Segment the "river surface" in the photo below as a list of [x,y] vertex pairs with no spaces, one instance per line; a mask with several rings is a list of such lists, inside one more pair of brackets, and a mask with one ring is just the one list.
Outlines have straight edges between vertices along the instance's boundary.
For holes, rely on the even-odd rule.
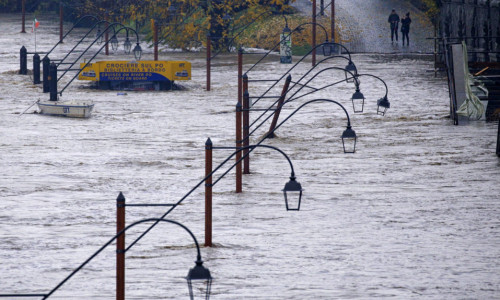
[[[346,125],[345,113],[337,106],[329,103],[313,103],[300,110],[277,131],[278,138],[264,142],[288,153],[304,191],[301,211],[286,211],[281,191],[291,172],[283,155],[269,149],[256,149],[251,156],[251,174],[243,176],[243,194],[234,193],[234,170],[214,186],[213,248],[202,247],[202,257],[213,276],[212,299],[500,299],[500,160],[495,154],[497,124],[477,121],[465,126],[453,126],[449,118],[448,93],[444,77],[433,78],[432,59],[422,55],[353,55],[359,71],[382,77],[388,85],[391,107],[385,117],[376,115],[376,100],[386,93],[382,82],[361,76],[361,90],[367,98],[364,113],[354,115],[349,98],[354,91],[353,84],[342,83],[299,99],[284,107],[281,120],[307,100],[322,98],[335,100],[346,106],[358,138],[356,154],[343,154],[340,136]],[[204,144],[209,136],[215,146],[233,146],[237,80],[235,55],[220,55],[214,61],[211,92],[205,91],[206,63],[203,53],[162,52],[159,59],[191,61],[193,80],[181,84],[186,90],[163,92],[129,92],[123,96],[114,91],[89,90],[87,82],[75,81],[63,94],[62,99],[92,99],[96,103],[92,118],[82,120],[39,115],[34,106],[21,115],[36,99],[49,100],[38,85],[33,85],[29,76],[18,75],[20,46],[34,52],[34,33],[20,34],[19,15],[0,15],[0,170],[0,293],[47,293],[113,236],[116,230],[116,197],[122,191],[128,203],[176,203],[204,177]],[[126,299],[185,299],[189,295],[185,278],[197,255],[192,238],[179,227],[161,223],[126,253]],[[115,287],[115,247],[114,243],[53,294],[53,299],[113,299]],[[202,185],[167,217],[182,223],[192,230],[202,245],[204,241],[204,190]],[[58,41],[57,19],[38,17],[37,50],[46,51]],[[280,65],[274,55],[249,74],[250,79],[277,79],[291,65]],[[127,207],[127,224],[146,218],[160,217],[168,208],[150,207]],[[341,80],[344,73],[332,71],[323,73],[311,86]],[[266,89],[267,82],[250,82],[250,95],[257,95]],[[147,226],[139,225],[127,232],[127,244],[131,243]],[[51,57],[59,57],[79,39],[75,34]],[[231,150],[214,150],[214,166],[229,156]],[[311,68],[308,60],[292,73],[294,81]],[[130,60],[123,53],[98,60]],[[152,60],[152,50],[144,45],[143,60]],[[254,144],[267,129],[268,123],[251,138]],[[272,99],[262,99],[253,107],[266,108]],[[255,56],[245,56],[244,70],[249,69]],[[332,65],[345,66],[345,60],[333,60]],[[261,112],[251,112],[252,121]],[[273,94],[280,94],[282,82]],[[67,75],[59,84],[70,81]]]

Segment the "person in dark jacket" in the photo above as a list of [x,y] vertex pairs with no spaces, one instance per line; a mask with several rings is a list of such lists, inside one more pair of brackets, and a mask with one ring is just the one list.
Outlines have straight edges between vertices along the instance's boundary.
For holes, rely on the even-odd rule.
[[405,38],[407,42],[407,46],[409,46],[409,35],[411,19],[410,16],[410,14],[409,11],[403,19],[401,19],[401,23],[402,41],[404,47]]
[[400,21],[400,17],[399,16],[394,9],[393,9],[390,15],[389,14],[388,22],[390,23],[391,35],[391,39],[392,43],[394,40],[394,36],[396,39],[397,42],[398,40],[398,26]]

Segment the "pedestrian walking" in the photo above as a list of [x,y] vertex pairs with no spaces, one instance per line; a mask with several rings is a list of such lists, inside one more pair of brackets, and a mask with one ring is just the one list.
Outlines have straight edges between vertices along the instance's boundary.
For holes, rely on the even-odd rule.
[[398,28],[400,20],[400,18],[398,14],[396,12],[394,8],[389,16],[388,21],[390,23],[391,35],[391,41],[394,42],[394,36],[396,39],[396,43],[398,40]]
[[411,19],[410,17],[410,13],[408,12],[402,20],[401,18],[401,25],[402,39],[402,43],[404,47],[405,40],[405,38],[407,42],[407,46],[409,46],[409,35]]

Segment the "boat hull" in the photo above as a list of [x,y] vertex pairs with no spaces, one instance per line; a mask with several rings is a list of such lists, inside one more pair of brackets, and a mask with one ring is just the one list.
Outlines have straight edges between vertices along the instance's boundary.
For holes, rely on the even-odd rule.
[[78,118],[90,118],[94,105],[92,102],[72,102],[50,101],[45,102],[38,102],[38,106],[40,110],[40,113],[45,115],[60,116]]

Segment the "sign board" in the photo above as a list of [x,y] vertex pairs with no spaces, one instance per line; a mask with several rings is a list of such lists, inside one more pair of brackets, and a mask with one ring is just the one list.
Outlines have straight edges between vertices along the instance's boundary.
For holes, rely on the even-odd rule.
[[285,63],[289,64],[292,63],[292,51],[291,44],[292,44],[290,32],[285,32],[280,35],[280,63]]
[[191,63],[186,61],[99,61],[85,66],[85,62],[80,64],[80,68],[85,68],[79,73],[78,80],[103,81],[124,81],[128,82],[141,81],[159,82],[164,81],[187,80],[191,80]]

